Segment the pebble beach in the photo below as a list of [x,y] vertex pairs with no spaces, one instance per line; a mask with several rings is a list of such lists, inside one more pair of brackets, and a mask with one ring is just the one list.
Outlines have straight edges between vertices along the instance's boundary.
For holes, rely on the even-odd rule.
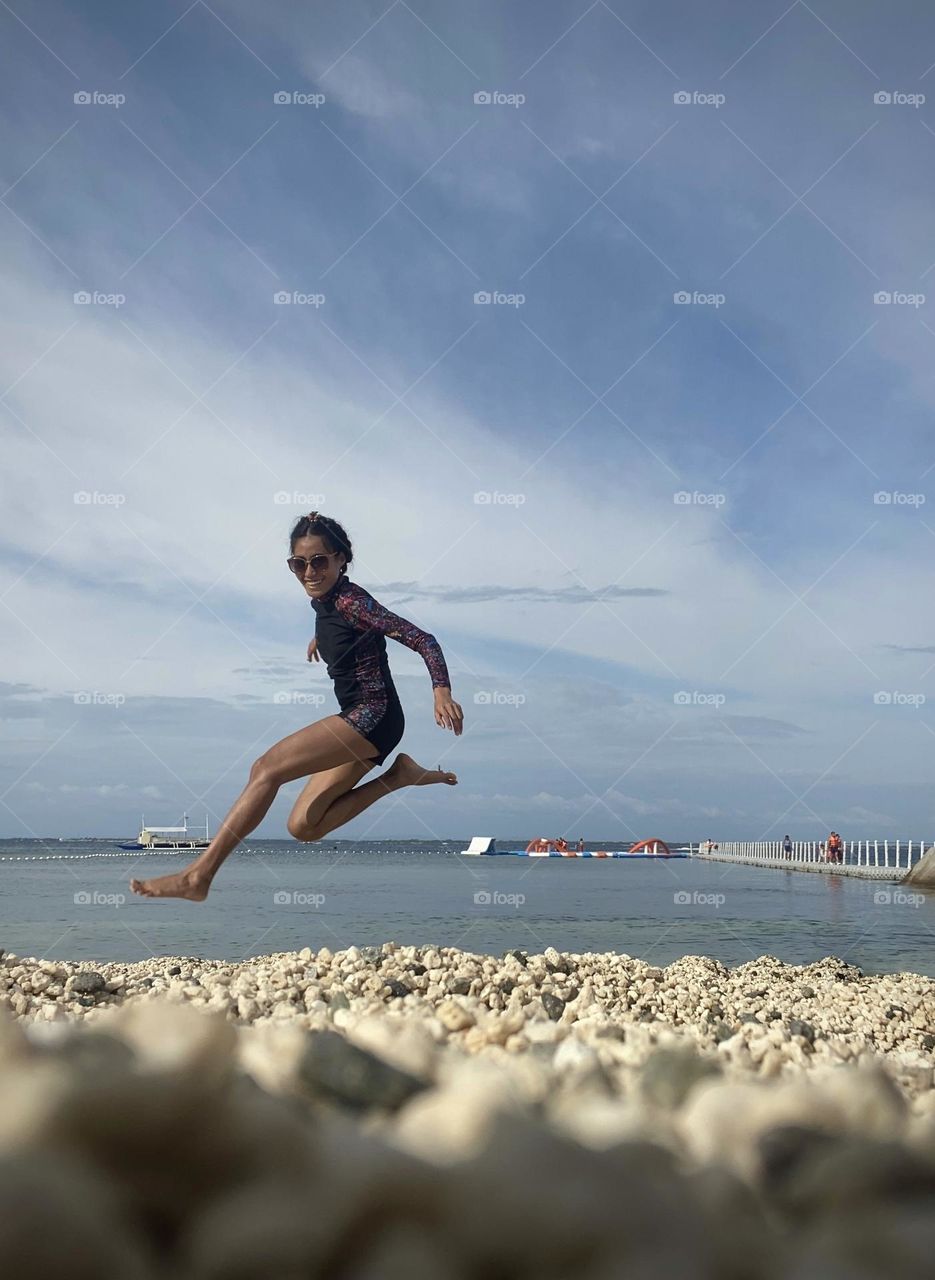
[[9,1208],[0,1232],[0,1266],[5,1274],[237,1280],[334,1276],[335,1280],[527,1280],[683,1277],[919,1277],[930,1275],[935,1223],[930,1207],[935,1181],[935,980],[910,973],[871,976],[835,957],[798,967],[767,956],[734,968],[694,955],[661,968],[624,955],[509,952],[499,957],[388,942],[379,947],[280,953],[233,963],[181,957],[97,965],[3,955],[0,959],[0,1077],[7,1103],[0,1120],[0,1186]]

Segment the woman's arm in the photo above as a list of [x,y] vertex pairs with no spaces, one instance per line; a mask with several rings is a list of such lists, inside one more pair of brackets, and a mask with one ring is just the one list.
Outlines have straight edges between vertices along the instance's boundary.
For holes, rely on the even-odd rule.
[[451,697],[450,678],[442,650],[434,636],[384,607],[368,592],[357,584],[348,583],[348,588],[338,598],[336,608],[357,628],[364,631],[373,629],[387,635],[422,655],[433,684],[436,723],[443,728],[450,729],[458,736],[463,731],[463,710]]
[[377,630],[419,653],[425,663],[430,675],[433,688],[450,690],[450,679],[445,659],[440,645],[434,636],[381,605],[370,593],[355,583],[348,583],[348,588],[338,597],[337,608],[359,630]]

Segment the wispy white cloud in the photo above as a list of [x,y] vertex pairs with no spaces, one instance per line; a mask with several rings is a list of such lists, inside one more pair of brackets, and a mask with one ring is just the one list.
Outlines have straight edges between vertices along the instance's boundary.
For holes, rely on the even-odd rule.
[[[356,53],[350,53],[319,82],[330,100],[334,100],[348,111],[370,119],[388,121],[411,117],[418,112],[425,111],[426,104],[400,80],[392,80],[380,66]],[[319,60],[306,57],[305,64],[312,73],[312,80],[317,83],[315,68]]]

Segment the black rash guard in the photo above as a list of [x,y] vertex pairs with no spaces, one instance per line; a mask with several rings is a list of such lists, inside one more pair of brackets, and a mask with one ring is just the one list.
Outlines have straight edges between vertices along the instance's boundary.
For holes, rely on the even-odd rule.
[[450,678],[441,648],[435,637],[383,607],[368,591],[342,575],[330,591],[309,601],[316,614],[315,634],[320,655],[325,660],[340,708],[339,715],[379,750],[374,763],[381,764],[401,739],[405,723],[402,709],[389,667],[385,639],[387,635],[419,653],[425,662],[434,686],[450,688]]

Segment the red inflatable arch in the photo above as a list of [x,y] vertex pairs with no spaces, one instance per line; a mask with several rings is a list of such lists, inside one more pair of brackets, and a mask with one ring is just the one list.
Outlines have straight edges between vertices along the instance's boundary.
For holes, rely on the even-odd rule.
[[665,842],[658,838],[652,838],[639,841],[628,850],[629,854],[640,853],[655,853],[659,856],[671,857],[671,851]]

